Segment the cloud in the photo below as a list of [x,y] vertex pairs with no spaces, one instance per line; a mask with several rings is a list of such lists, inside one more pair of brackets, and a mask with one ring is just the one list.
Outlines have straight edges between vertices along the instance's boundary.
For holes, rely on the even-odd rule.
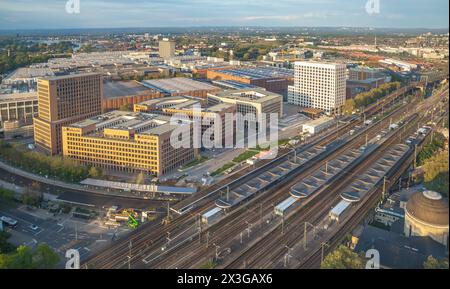
[[65,4],[67,0],[0,0],[0,28],[71,28],[104,27],[147,27],[200,25],[209,26],[248,25],[275,26],[281,25],[292,26],[360,26],[383,27],[415,27],[419,25],[425,25],[429,27],[448,27],[448,0],[381,0],[381,14],[369,17],[365,11],[366,0],[224,0],[111,0],[81,0],[81,13],[68,15],[65,11]]

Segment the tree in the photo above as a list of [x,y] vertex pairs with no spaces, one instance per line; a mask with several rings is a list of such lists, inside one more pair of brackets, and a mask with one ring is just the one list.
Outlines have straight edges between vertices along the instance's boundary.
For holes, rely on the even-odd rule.
[[364,258],[359,255],[344,245],[340,245],[339,247],[335,249],[335,250],[325,257],[321,265],[321,269],[363,269],[365,263]]
[[27,205],[32,206],[38,206],[43,199],[43,195],[42,192],[36,191],[35,191],[30,187],[26,189],[22,196],[22,202]]
[[141,172],[136,176],[135,180],[135,183],[138,184],[144,184],[145,182],[145,176],[143,172]]
[[40,243],[37,247],[33,255],[33,266],[34,268],[45,269],[50,269],[54,268],[58,264],[60,259],[58,255],[49,245],[45,243]]
[[354,100],[352,99],[348,99],[347,101],[346,99],[343,110],[345,114],[352,114],[352,113],[355,109],[355,105],[356,105]]
[[131,111],[132,109],[132,108],[131,104],[124,104],[120,106],[119,109],[121,111]]
[[33,258],[32,252],[30,248],[22,245],[17,248],[15,253],[11,255],[7,263],[7,269],[31,269],[32,267],[32,256]]
[[0,254],[3,254],[12,252],[15,250],[15,246],[7,242],[7,241],[10,237],[11,236],[10,233],[6,232],[0,232]]
[[438,260],[434,258],[434,257],[430,255],[423,264],[424,269],[449,269],[449,266],[448,259]]
[[92,178],[97,178],[101,177],[103,173],[101,169],[93,166],[89,169],[89,176]]

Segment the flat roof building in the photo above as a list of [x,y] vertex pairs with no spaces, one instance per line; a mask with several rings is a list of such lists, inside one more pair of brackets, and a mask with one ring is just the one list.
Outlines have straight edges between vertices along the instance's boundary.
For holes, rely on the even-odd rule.
[[346,98],[346,64],[310,62],[295,62],[295,72],[294,85],[288,87],[288,102],[303,107],[310,107],[320,109],[329,114],[340,114]]
[[143,85],[137,82],[133,81],[108,81],[104,83],[104,97],[102,101],[102,109],[105,113],[107,111],[120,109],[123,106],[128,106],[132,108],[134,105],[143,101],[155,98],[159,98],[163,95],[156,90],[150,89]]
[[[220,144],[224,146],[226,138],[234,138],[234,121],[226,118],[226,114],[230,114],[234,116],[237,107],[233,104],[221,103],[210,106],[206,106],[204,99],[184,96],[173,96],[149,100],[135,105],[134,106],[134,111],[137,112],[154,113],[168,116],[179,115],[185,115],[192,120],[196,119],[202,122],[201,125],[201,132],[203,137],[204,132],[215,125],[220,118],[220,127],[216,127],[219,129],[221,139]],[[213,142],[216,138],[216,134],[209,139]],[[203,141],[201,146],[204,146]]]
[[186,95],[190,96],[206,98],[208,93],[221,91],[221,89],[217,87],[207,83],[198,81],[188,78],[180,77],[175,78],[161,79],[149,80],[145,80],[141,83],[148,88],[155,90],[165,95],[174,96]]
[[88,73],[55,77],[38,80],[38,116],[34,118],[34,128],[35,142],[37,147],[53,155],[62,152],[62,134],[61,130],[62,126],[68,125],[89,117],[100,114],[102,110],[103,86],[102,75],[94,73]]
[[253,114],[253,119],[256,120],[259,114],[264,113],[268,114],[275,113],[280,117],[283,115],[283,101],[281,95],[267,91],[261,88],[254,88],[252,89],[226,90],[215,94],[211,93],[208,94],[208,104],[213,105],[221,103],[224,103],[236,105],[236,112],[244,114]]
[[225,81],[229,80],[252,85],[266,89],[268,91],[280,94],[287,97],[287,91],[288,85],[292,84],[294,79],[294,71],[291,69],[280,68],[265,66],[263,67],[243,67],[235,68],[215,69],[207,71],[207,78],[213,80],[220,80]]
[[171,145],[171,134],[178,126],[170,123],[170,117],[160,115],[135,112],[114,111],[83,120],[63,127],[63,155],[81,162],[106,169],[133,173],[142,172],[156,176],[160,176],[177,168],[194,159],[197,155],[197,150],[193,146],[176,148]]
[[3,127],[5,121],[18,121],[23,125],[31,124],[33,120],[33,117],[37,116],[38,110],[38,97],[36,92],[29,93],[0,94],[0,127]]

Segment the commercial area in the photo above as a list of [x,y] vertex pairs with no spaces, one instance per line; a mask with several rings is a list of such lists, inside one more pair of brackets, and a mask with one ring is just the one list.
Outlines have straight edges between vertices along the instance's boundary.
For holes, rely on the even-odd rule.
[[36,145],[42,150],[53,155],[60,153],[62,150],[62,134],[61,130],[62,126],[71,124],[89,117],[100,114],[102,110],[103,84],[101,75],[94,73],[90,74],[82,74],[56,77],[38,80],[38,116],[34,118],[34,132]]
[[194,159],[198,151],[190,144],[186,147],[175,148],[171,141],[171,134],[178,126],[170,123],[170,117],[153,114],[149,114],[134,112],[113,111],[111,112],[68,125],[62,127],[63,157],[72,158],[86,164],[91,164],[109,170],[114,170],[128,172],[143,172],[157,176],[165,174]]
[[248,84],[263,88],[270,92],[280,94],[286,98],[288,85],[293,84],[294,72],[290,69],[271,67],[244,67],[242,68],[230,68],[207,70],[207,78],[211,80],[227,81],[236,81],[241,83]]
[[164,79],[150,80],[146,80],[141,83],[148,88],[159,92],[162,94],[170,96],[176,96],[185,95],[197,97],[201,97],[206,98],[207,94],[219,91],[222,89],[207,83],[198,81],[192,79],[181,77]]

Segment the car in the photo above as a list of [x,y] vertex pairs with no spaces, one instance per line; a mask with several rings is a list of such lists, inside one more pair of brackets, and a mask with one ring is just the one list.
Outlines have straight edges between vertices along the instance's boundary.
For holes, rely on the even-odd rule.
[[36,231],[40,228],[36,225],[34,223],[33,225],[32,223],[29,227],[31,230]]

